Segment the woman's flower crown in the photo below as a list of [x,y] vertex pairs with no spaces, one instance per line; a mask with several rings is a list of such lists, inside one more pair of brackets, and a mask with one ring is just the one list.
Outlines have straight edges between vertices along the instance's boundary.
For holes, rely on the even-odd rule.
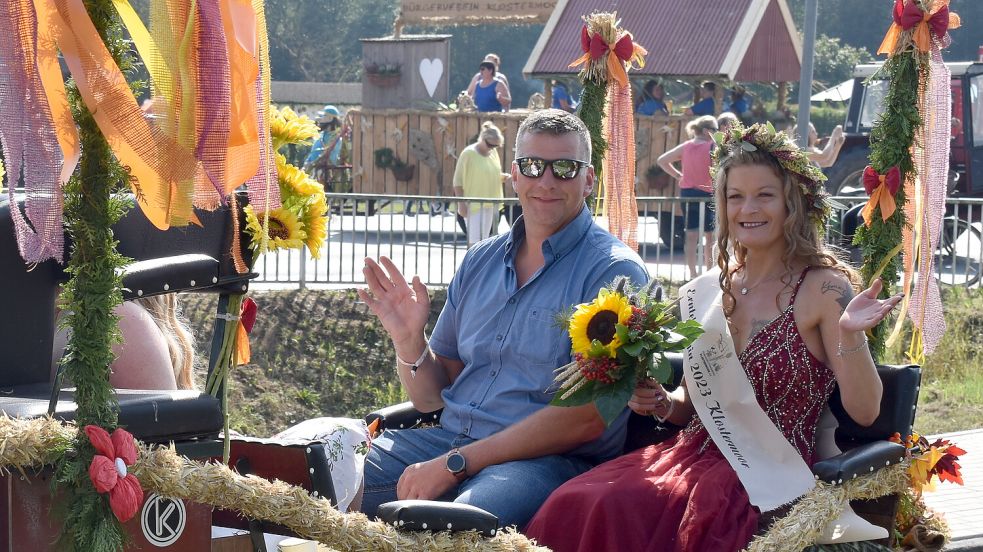
[[745,127],[739,123],[735,124],[725,132],[718,132],[713,135],[715,146],[712,152],[711,176],[715,179],[721,164],[730,154],[740,149],[747,152],[764,151],[771,155],[784,170],[790,173],[805,197],[809,216],[820,228],[824,228],[832,209],[824,183],[826,179],[820,168],[810,161],[805,152],[798,147],[787,133],[777,131],[769,122]]

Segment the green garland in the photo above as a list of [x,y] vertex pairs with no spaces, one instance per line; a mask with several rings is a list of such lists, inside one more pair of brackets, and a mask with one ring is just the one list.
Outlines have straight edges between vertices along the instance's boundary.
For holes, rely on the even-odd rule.
[[[68,93],[73,115],[78,125],[82,156],[79,167],[65,187],[65,225],[72,242],[67,270],[70,276],[59,300],[66,314],[61,325],[72,330],[63,361],[65,372],[76,387],[77,422],[80,427],[91,424],[111,430],[117,426],[118,404],[109,382],[110,366],[115,357],[111,347],[121,340],[115,308],[122,303],[120,270],[127,260],[118,253],[111,228],[122,216],[128,207],[119,194],[129,177],[117,162],[91,114],[84,105],[74,82],[68,82]],[[95,451],[84,433],[78,432],[70,450],[56,463],[53,491],[61,493],[64,523],[60,537],[62,546],[72,550],[93,551],[122,550],[125,542],[124,528],[111,511],[107,497],[97,493],[88,476],[88,468]],[[116,62],[125,74],[133,68],[111,0],[86,0],[85,5],[94,24]]]
[[[581,100],[577,113],[588,129],[591,137],[592,147],[591,163],[594,167],[598,180],[601,179],[603,159],[608,147],[607,142],[603,134],[603,124],[607,82],[599,82],[585,77],[585,71],[581,71],[583,90]],[[596,194],[598,186],[594,186]]]
[[[885,174],[891,167],[898,166],[902,183],[914,177],[915,168],[910,152],[916,130],[923,124],[918,111],[919,86],[927,70],[927,65],[912,48],[888,58],[881,70],[869,79],[889,78],[890,82],[884,110],[872,130],[870,140],[870,165],[879,174]],[[908,223],[904,210],[907,200],[903,184],[895,195],[896,211],[885,222],[881,217],[879,207],[875,209],[870,226],[861,224],[854,239],[854,244],[860,246],[863,256],[862,277],[866,285],[870,285],[879,268],[883,266],[880,276],[884,284],[880,298],[890,297],[898,282],[901,265],[896,249],[901,242],[903,229]],[[883,322],[870,331],[870,350],[875,360],[883,359],[888,326]]]

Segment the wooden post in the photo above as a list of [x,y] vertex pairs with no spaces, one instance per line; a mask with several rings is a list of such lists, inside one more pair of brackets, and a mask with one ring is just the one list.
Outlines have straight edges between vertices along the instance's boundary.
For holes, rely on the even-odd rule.
[[544,107],[549,109],[552,105],[552,79],[544,79]]
[[776,108],[778,111],[782,111],[786,108],[787,94],[787,83],[783,81],[777,84],[778,88],[777,93],[777,104]]

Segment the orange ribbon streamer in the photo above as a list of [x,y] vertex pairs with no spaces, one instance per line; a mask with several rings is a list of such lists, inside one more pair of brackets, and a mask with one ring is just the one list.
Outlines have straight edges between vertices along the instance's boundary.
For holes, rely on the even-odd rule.
[[866,166],[863,175],[863,181],[866,191],[870,196],[861,213],[867,227],[871,226],[875,207],[880,207],[882,219],[885,223],[896,210],[896,203],[894,197],[900,186],[900,172],[897,166],[893,167],[884,175],[878,173],[870,166]]
[[177,211],[173,195],[181,183],[193,180],[195,173],[200,167],[190,152],[183,148],[161,130],[150,125],[137,103],[124,76],[116,65],[95,28],[81,0],[39,0],[35,4],[39,11],[48,10],[49,21],[58,26],[61,39],[59,43],[66,62],[77,83],[82,98],[120,163],[129,169],[130,181],[139,205],[150,222],[160,229],[166,229],[174,222],[197,221],[189,202]]
[[254,300],[248,297],[243,300],[238,323],[237,328],[235,356],[235,366],[248,364],[251,359],[251,348],[248,335],[251,331],[255,322],[258,308]]
[[935,35],[937,39],[941,40],[948,29],[958,28],[961,24],[959,16],[948,9],[949,0],[940,0],[935,4],[930,12],[923,12],[916,2],[912,0],[895,0],[893,15],[894,20],[879,47],[877,53],[891,55],[895,52],[902,32],[914,28],[912,35],[912,41],[921,53],[926,53],[930,50],[932,41],[931,34]]

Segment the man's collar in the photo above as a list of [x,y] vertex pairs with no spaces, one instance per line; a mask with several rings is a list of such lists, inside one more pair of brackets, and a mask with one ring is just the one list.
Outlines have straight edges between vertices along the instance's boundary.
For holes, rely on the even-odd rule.
[[[547,264],[551,261],[561,257],[578,244],[593,222],[592,215],[585,203],[576,217],[565,226],[544,241],[543,253],[551,252],[553,258],[546,258]],[[506,246],[507,257],[514,257],[518,245],[525,237],[526,233],[524,215],[520,215],[515,221],[510,231]]]

